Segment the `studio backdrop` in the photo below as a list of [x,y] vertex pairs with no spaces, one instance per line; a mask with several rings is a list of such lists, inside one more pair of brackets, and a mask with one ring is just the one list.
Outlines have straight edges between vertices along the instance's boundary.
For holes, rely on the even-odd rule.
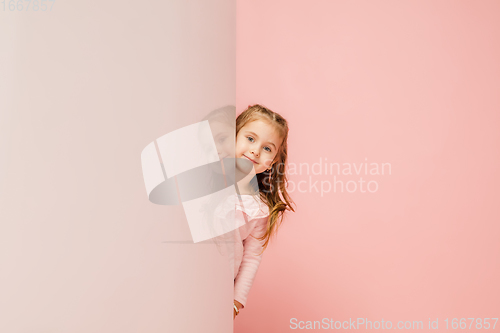
[[253,102],[260,102],[283,115],[290,124],[288,146],[290,183],[288,189],[298,208],[283,224],[276,241],[264,255],[245,313],[235,320],[235,332],[267,332],[355,330],[366,332],[395,330],[435,332],[499,330],[500,304],[500,213],[498,209],[500,178],[500,45],[500,3],[496,1],[237,1],[237,106],[240,111]]

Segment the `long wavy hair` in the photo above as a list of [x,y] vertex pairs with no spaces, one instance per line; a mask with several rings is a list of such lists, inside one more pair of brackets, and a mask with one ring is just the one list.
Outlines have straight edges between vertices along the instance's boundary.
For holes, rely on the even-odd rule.
[[265,240],[261,254],[267,247],[272,237],[277,235],[277,232],[283,221],[284,214],[287,209],[295,212],[292,206],[294,203],[287,192],[287,186],[288,180],[286,175],[287,165],[287,141],[289,128],[287,122],[282,116],[260,104],[256,104],[250,106],[237,117],[236,122],[236,136],[243,127],[248,123],[259,119],[270,122],[276,129],[283,140],[273,162],[271,169],[256,175],[256,182],[258,186],[259,198],[269,207],[269,216],[265,235],[256,239]]

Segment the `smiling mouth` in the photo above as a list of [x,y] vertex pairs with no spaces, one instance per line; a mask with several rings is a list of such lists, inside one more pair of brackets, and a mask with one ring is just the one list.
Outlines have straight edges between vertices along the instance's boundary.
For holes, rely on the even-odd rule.
[[251,161],[255,164],[259,164],[257,162],[251,159],[245,155],[242,155]]

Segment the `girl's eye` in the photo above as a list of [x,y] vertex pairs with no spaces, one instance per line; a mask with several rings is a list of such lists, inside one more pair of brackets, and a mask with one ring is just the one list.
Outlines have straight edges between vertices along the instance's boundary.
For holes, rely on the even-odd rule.
[[[250,136],[247,136],[247,138],[250,142],[254,142],[254,138]],[[271,149],[267,146],[263,148],[265,149],[265,150],[269,152],[271,152]]]

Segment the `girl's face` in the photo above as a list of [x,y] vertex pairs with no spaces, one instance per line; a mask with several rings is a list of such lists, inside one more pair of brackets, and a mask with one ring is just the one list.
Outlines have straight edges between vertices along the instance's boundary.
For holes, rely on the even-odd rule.
[[282,139],[274,127],[269,122],[258,119],[248,123],[240,129],[236,138],[236,158],[242,158],[247,159],[253,162],[254,169],[256,174],[262,173],[267,169],[271,167],[273,161],[280,147]]

